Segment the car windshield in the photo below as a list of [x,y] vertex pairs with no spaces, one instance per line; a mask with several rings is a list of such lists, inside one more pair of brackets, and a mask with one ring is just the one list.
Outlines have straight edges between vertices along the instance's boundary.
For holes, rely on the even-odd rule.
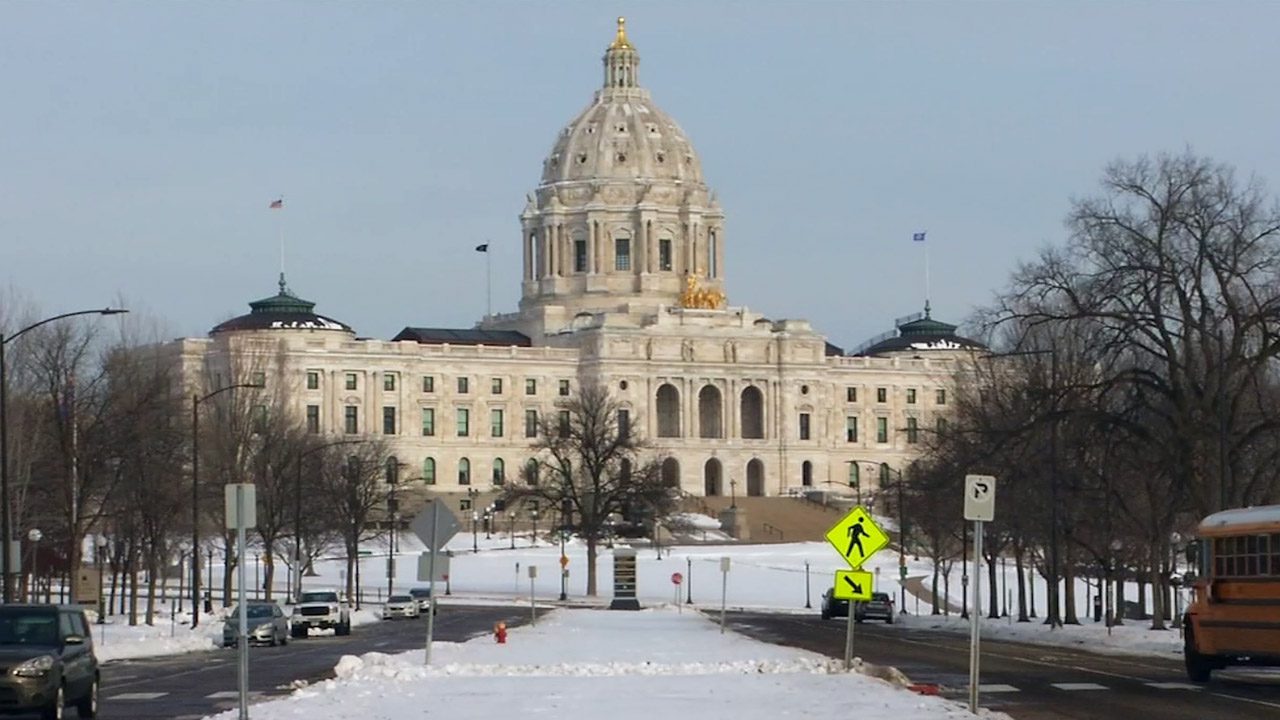
[[[261,619],[273,617],[272,605],[249,605],[247,612],[247,619]],[[239,607],[236,607],[229,616],[229,620],[235,620],[239,618]]]
[[877,593],[872,593],[872,600],[882,602],[888,602],[890,598],[887,593]]
[[394,603],[403,602],[408,602],[413,600],[412,596],[408,595],[394,595],[389,598],[388,602]]
[[300,603],[337,603],[338,599],[337,594],[333,592],[306,592],[301,595]]
[[0,645],[34,645],[53,646],[58,644],[58,622],[56,613],[0,609]]
[[416,588],[410,591],[411,596],[416,598],[419,597],[430,597],[430,588]]

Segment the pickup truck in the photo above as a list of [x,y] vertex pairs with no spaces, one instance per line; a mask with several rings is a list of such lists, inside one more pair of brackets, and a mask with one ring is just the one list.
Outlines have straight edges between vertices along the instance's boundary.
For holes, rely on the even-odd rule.
[[333,629],[336,635],[343,636],[350,634],[350,607],[336,590],[313,590],[302,592],[293,610],[290,620],[290,635],[294,638],[305,638],[311,629]]

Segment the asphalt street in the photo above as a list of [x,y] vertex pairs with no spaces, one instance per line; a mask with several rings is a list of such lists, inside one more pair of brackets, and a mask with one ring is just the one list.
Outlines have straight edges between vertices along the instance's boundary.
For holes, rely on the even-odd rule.
[[[1280,677],[1274,673],[1236,669],[1215,672],[1213,682],[1202,686],[1188,683],[1179,658],[1161,659],[1101,655],[1075,649],[994,641],[983,641],[981,705],[1007,713],[1018,720],[1112,719],[1157,718],[1164,720],[1275,720],[1280,717]],[[968,635],[868,622],[855,626],[855,654],[870,663],[895,666],[915,683],[937,686],[942,696],[968,702]],[[843,659],[846,621],[842,618],[823,621],[820,617],[743,612],[728,614],[730,628],[764,641],[803,648]]]
[[[148,719],[187,720],[238,707],[236,650],[226,650],[134,660],[117,661],[103,664],[99,716],[105,720],[144,720]],[[396,620],[353,627],[351,636],[314,635],[306,639],[292,640],[287,646],[250,648],[250,702],[259,701],[290,693],[298,686],[333,677],[333,667],[342,655],[372,652],[400,652],[424,647],[426,623],[424,618],[417,620]],[[452,606],[442,605],[436,619],[435,638],[442,641],[460,641],[490,632],[494,623],[503,619],[510,627],[526,621],[529,611],[514,607]]]

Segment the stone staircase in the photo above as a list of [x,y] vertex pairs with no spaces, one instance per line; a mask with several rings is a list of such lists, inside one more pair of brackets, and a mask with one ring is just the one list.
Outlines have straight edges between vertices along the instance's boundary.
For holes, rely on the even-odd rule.
[[720,512],[734,504],[745,514],[748,543],[772,543],[810,541],[821,541],[826,531],[847,512],[847,508],[826,505],[799,497],[740,497],[735,500],[725,497],[687,497],[682,504],[682,511],[704,514],[719,518]]

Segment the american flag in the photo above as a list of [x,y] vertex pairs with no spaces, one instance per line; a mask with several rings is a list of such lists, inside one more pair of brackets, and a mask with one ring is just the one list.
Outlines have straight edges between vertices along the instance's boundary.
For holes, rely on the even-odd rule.
[[918,232],[913,234],[913,242],[924,242],[926,237],[926,232]]
[[270,202],[269,209],[283,209],[283,198]]

